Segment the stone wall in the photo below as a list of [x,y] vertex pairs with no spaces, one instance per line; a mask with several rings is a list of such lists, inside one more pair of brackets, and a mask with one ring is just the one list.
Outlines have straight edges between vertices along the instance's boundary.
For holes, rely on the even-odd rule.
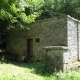
[[25,37],[23,32],[21,31],[23,30],[17,29],[13,29],[8,32],[7,33],[7,40],[6,45],[7,53],[16,54],[22,54],[23,56],[23,50],[26,49],[26,44],[25,46],[26,41],[26,37]]
[[44,60],[45,58],[44,64],[46,64],[50,69],[59,71],[60,70],[64,71],[68,68],[67,64],[69,63],[67,62],[69,58],[68,55],[69,54],[68,51],[68,47],[62,46],[46,46],[48,47],[44,47],[44,54],[45,52],[44,56]]
[[[7,52],[9,53],[16,54],[20,54],[22,55],[27,54],[27,39],[33,39],[33,53],[35,57],[41,57],[43,54],[43,47],[48,46],[67,46],[67,16],[63,15],[65,16],[54,17],[56,18],[47,19],[33,23],[33,24],[27,26],[25,26],[30,28],[30,30],[24,30],[16,29],[16,28],[11,30],[7,32]],[[39,42],[36,42],[37,37],[39,40]]]
[[67,31],[68,29],[67,34],[68,46],[68,50],[70,54],[68,55],[69,57],[69,63],[72,63],[77,61],[78,59],[78,30],[77,32],[78,28],[78,24],[77,21],[73,18],[69,16],[68,15],[67,22]]
[[80,61],[80,21],[78,21],[78,46],[79,52],[78,50],[79,55],[78,53],[79,59]]

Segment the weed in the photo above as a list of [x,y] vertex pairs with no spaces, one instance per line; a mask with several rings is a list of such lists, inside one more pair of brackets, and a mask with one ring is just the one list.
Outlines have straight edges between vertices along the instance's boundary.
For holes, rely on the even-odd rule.
[[44,69],[44,64],[43,64],[39,62],[34,63],[30,63],[26,64],[28,63],[23,63],[11,62],[5,63],[5,62],[2,64],[0,64],[0,80],[80,80],[80,70],[76,72],[77,71],[68,71],[64,73],[60,71],[61,72],[51,72],[50,70],[50,72],[46,69]]

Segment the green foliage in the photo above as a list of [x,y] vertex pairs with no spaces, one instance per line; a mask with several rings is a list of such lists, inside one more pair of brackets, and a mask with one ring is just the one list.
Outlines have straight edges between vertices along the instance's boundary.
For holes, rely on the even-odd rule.
[[44,0],[44,5],[40,8],[42,12],[41,13],[40,17],[38,19],[50,18],[51,17],[57,16],[63,14],[71,15],[71,16],[75,18],[80,19],[80,4],[79,6],[80,1],[78,0]]
[[28,5],[29,6],[25,8],[25,11],[26,15],[33,14],[34,14],[38,17],[35,18],[37,18],[41,15],[42,11],[41,8],[42,8],[44,4],[44,0],[32,0],[28,1],[26,0],[26,1]]
[[59,15],[60,13],[69,15],[75,18],[80,19],[79,16],[80,18],[80,4],[79,6],[80,1],[78,0],[60,0],[60,5],[58,13],[59,11]]
[[40,18],[40,19],[53,17],[54,13],[54,0],[46,0],[48,1],[45,0],[44,3],[44,4],[41,8],[42,12],[39,18]]
[[27,17],[25,13],[21,13],[20,16],[20,17],[24,23],[24,24],[29,23],[35,22],[36,15],[34,14],[32,14],[28,16]]
[[[68,14],[74,17],[79,19],[80,15],[80,4],[79,6],[80,1],[78,0],[13,0],[15,1],[11,0],[1,0],[0,3],[1,7],[0,8],[0,19],[5,20],[9,21],[8,22],[8,25],[13,25],[17,23],[17,26],[19,23],[19,27],[21,23],[22,24],[30,23],[34,22],[37,17],[37,20],[40,19],[48,18],[56,16],[63,14]],[[7,26],[11,28],[13,27]]]
[[[29,4],[28,4],[30,1],[27,0],[14,0],[13,2],[12,0],[2,0],[0,2],[1,7],[0,7],[0,19],[2,19],[2,20],[7,20],[8,21],[8,24],[7,26],[9,30],[9,28],[13,28],[8,25],[14,25],[15,24],[16,25],[16,22],[18,26],[20,27],[20,24],[22,24],[23,25],[24,23],[26,24],[26,23],[31,23],[34,22],[37,16],[36,16],[36,14],[32,13],[29,14],[28,16],[25,14],[25,7],[28,7]],[[28,1],[28,3],[26,1]],[[19,24],[19,23],[21,23]],[[18,24],[19,24],[19,25]]]

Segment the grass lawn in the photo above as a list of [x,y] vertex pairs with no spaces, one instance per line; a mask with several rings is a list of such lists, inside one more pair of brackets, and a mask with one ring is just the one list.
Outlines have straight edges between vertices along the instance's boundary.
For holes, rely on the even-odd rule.
[[0,63],[0,80],[80,80],[80,70],[76,72],[77,71],[67,71],[66,73],[58,72],[59,73],[55,72],[53,73],[45,71],[43,67],[43,64],[37,63],[27,63],[29,64],[25,63],[21,63],[13,62],[10,62],[6,63]]

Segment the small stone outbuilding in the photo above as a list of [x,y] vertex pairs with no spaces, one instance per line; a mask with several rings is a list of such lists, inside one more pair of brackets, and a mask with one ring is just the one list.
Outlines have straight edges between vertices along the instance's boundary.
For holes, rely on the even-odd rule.
[[14,54],[18,54],[20,56],[25,56],[25,61],[36,60],[45,58],[44,57],[44,55],[46,55],[50,57],[49,62],[50,67],[58,69],[65,70],[69,69],[72,65],[70,64],[77,63],[80,59],[80,21],[77,21],[79,20],[73,18],[68,15],[61,15],[63,16],[53,17],[55,18],[46,19],[39,21],[36,22],[29,25],[25,25],[31,29],[29,30],[16,28],[12,29],[11,30],[7,32],[7,36],[6,49],[8,53]]

